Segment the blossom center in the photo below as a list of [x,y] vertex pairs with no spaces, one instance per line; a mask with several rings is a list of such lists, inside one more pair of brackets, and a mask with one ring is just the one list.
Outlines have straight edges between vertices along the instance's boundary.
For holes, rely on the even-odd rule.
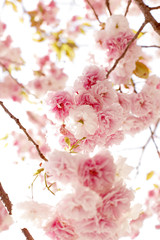
[[84,120],[82,119],[81,118],[78,122],[82,124],[84,124]]

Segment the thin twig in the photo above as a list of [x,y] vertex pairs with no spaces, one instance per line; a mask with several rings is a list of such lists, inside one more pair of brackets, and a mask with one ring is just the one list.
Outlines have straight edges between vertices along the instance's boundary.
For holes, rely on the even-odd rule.
[[146,24],[146,20],[141,26],[137,32],[131,40],[129,41],[127,46],[124,51],[118,59],[117,58],[114,64],[108,72],[107,71],[106,78],[108,78],[110,74],[116,67],[119,62],[125,55],[131,45],[138,36],[139,34],[142,30]]
[[96,12],[94,8],[90,2],[91,1],[87,0],[86,1],[90,7],[93,11],[94,14],[100,25],[102,25],[102,23],[99,18],[97,13]]
[[127,14],[129,10],[130,5],[132,1],[133,0],[128,0],[128,2],[124,16],[127,16]]
[[12,213],[12,204],[7,193],[5,192],[2,186],[1,181],[0,183],[0,197],[2,201],[6,207],[9,214],[10,216]]
[[[151,134],[146,142],[143,147],[140,148],[142,148],[142,152],[140,157],[139,160],[138,164],[136,168],[137,172],[136,170],[136,176],[135,176],[136,178],[139,173],[139,170],[141,163],[142,158],[145,150],[151,139],[153,140],[155,138],[153,137],[156,131],[159,124],[160,119],[158,119],[156,123],[153,131],[152,132],[151,127],[149,127]],[[158,148],[156,144],[155,143],[156,150]],[[159,155],[159,151],[157,150],[158,155]]]
[[150,7],[150,11],[160,9],[160,6],[155,6],[157,7]]
[[145,48],[160,48],[160,46],[156,45],[151,45],[149,46],[143,45],[140,47]]
[[110,0],[106,0],[105,2],[108,10],[110,14],[111,17],[112,14],[110,6]]
[[21,229],[27,240],[34,240],[30,233],[29,232],[27,228],[22,228],[24,229]]
[[28,133],[27,131],[23,126],[19,120],[19,119],[14,116],[5,106],[1,100],[0,103],[0,104],[4,110],[10,117],[11,118],[14,120],[19,127],[25,134],[27,137],[29,141],[31,141],[36,148],[39,155],[44,161],[48,161],[47,159],[40,150],[39,146]]
[[152,131],[151,127],[149,127],[151,133],[151,137],[156,149],[158,155],[160,158],[160,152],[154,138],[154,133],[156,132]]
[[18,86],[25,90],[26,92],[27,93],[33,96],[37,99],[39,98],[34,94],[29,91],[22,83],[19,83],[17,79],[13,77],[9,70],[8,69],[5,65],[5,63],[4,65],[1,61],[0,63],[0,67],[1,65],[9,75],[15,82]]

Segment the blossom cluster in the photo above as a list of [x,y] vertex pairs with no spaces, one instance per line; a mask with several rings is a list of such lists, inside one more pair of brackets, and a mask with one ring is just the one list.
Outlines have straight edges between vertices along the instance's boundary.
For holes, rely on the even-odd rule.
[[34,201],[28,201],[17,205],[15,210],[15,215],[23,221],[33,221],[35,226],[42,227],[48,237],[59,240],[82,239],[86,240],[93,239],[118,239],[122,236],[128,235],[131,230],[129,225],[132,219],[138,218],[139,210],[136,206],[131,212],[131,202],[134,197],[133,191],[128,189],[125,184],[124,179],[120,172],[120,166],[115,164],[112,156],[109,151],[104,150],[91,157],[87,154],[72,154],[67,152],[55,150],[48,155],[49,161],[43,164],[44,169],[51,182],[55,181],[63,183],[63,185],[68,186],[68,184],[72,187],[72,191],[64,196],[58,203],[55,209],[51,206],[42,204]]
[[[124,67],[121,61],[109,78],[106,78],[107,69],[100,66],[92,65],[85,68],[83,73],[75,82],[73,88],[55,92],[48,92],[45,101],[50,111],[49,116],[53,122],[52,126],[47,135],[54,135],[59,138],[59,144],[68,152],[62,151],[54,151],[48,155],[49,161],[44,164],[44,168],[49,178],[53,181],[58,181],[65,185],[68,184],[72,186],[72,193],[66,195],[59,203],[54,218],[45,229],[46,233],[52,238],[59,239],[83,239],[87,240],[92,239],[98,240],[108,239],[115,240],[127,235],[136,236],[139,232],[137,226],[146,218],[140,216],[136,206],[131,208],[131,202],[134,197],[133,192],[126,187],[122,176],[118,174],[118,170],[110,153],[105,149],[113,144],[121,142],[126,134],[134,134],[143,130],[158,119],[160,111],[160,106],[158,100],[160,96],[159,86],[160,79],[153,75],[148,77],[145,83],[138,93],[132,84],[128,91],[124,90],[135,68],[135,64],[141,54],[141,48],[134,42],[129,48],[124,62],[129,64]],[[97,33],[97,41],[106,52],[109,65],[122,54],[127,45],[134,35],[129,29],[128,23],[124,17],[120,16],[113,16],[108,19],[107,29]],[[91,157],[89,153],[94,150],[97,145],[101,149],[98,153]],[[124,76],[118,75],[119,67],[123,69]],[[130,60],[127,61],[128,56]]]
[[50,117],[53,117],[55,125],[53,125],[53,132],[49,132],[49,136],[56,134],[59,138],[60,145],[67,148],[66,138],[70,140],[71,145],[74,145],[78,140],[82,140],[80,145],[75,151],[79,151],[83,150],[90,151],[94,149],[96,145],[108,147],[114,144],[119,144],[123,139],[125,134],[134,134],[144,129],[157,119],[159,115],[160,107],[159,102],[160,92],[158,88],[159,83],[155,84],[154,83],[151,89],[151,82],[160,81],[156,76],[152,76],[147,79],[146,83],[140,92],[136,94],[132,89],[132,93],[128,93],[116,91],[111,81],[105,78],[105,73],[104,69],[96,66],[89,66],[84,71],[82,76],[76,81],[73,89],[54,92],[48,92],[46,98],[46,102],[50,109]]
[[45,96],[43,95],[47,93],[47,91],[57,91],[63,89],[64,89],[67,78],[67,75],[64,73],[62,68],[58,68],[55,63],[51,61],[49,56],[47,55],[38,59],[38,63],[39,69],[36,71],[35,72],[36,77],[28,83],[26,87],[33,93],[37,96],[40,97]]
[[[105,51],[106,51],[106,58],[107,70],[109,70],[112,66],[115,60],[119,58],[122,54],[127,46],[127,44],[131,41],[134,36],[134,34],[130,28],[127,19],[121,15],[113,15],[113,16],[107,19],[105,29],[102,30],[97,32],[95,36],[98,46]],[[128,83],[135,68],[135,63],[139,58],[142,54],[141,47],[137,46],[136,41],[134,41],[129,48],[125,56],[121,59],[117,65],[115,70],[110,74],[110,77],[115,84],[126,84]]]
[[4,38],[3,36],[6,28],[6,24],[0,22],[0,65],[8,69],[11,63],[12,64],[17,67],[23,64],[23,61],[20,55],[21,53],[20,48],[14,48],[11,46],[12,40],[10,35],[9,37],[9,35]]

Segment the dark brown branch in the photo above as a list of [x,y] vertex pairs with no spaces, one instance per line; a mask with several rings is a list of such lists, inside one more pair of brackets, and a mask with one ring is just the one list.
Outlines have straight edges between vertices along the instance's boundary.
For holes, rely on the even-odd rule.
[[34,240],[30,233],[29,232],[27,228],[22,228],[24,229],[21,229],[27,240]]
[[112,14],[110,6],[110,0],[106,0],[105,2],[108,10],[110,14],[111,17]]
[[142,30],[146,24],[146,22],[144,22],[139,29],[132,39],[130,40],[126,48],[120,57],[117,59],[116,60],[114,64],[111,68],[106,75],[106,78],[108,78],[110,74],[116,67],[119,62],[125,55],[131,45],[138,36],[139,34]]
[[140,47],[145,48],[160,48],[160,46],[156,45],[152,45],[148,46],[143,45]]
[[134,0],[135,2],[138,6],[142,12],[145,18],[146,23],[150,23],[152,26],[155,32],[160,35],[160,23],[157,22],[150,12],[150,11],[154,9],[152,8],[151,8],[145,4],[142,0]]
[[19,120],[19,119],[14,116],[5,106],[1,100],[0,103],[0,104],[4,110],[10,117],[11,118],[14,120],[19,127],[24,133],[27,137],[29,141],[31,141],[36,148],[39,155],[44,161],[48,161],[47,159],[40,150],[39,146],[28,133],[27,131],[23,126]]
[[160,9],[160,6],[155,6],[157,7],[150,7],[150,11]]
[[133,0],[128,0],[128,2],[124,16],[126,16],[129,10],[130,5],[132,1]]
[[90,7],[93,11],[94,14],[100,25],[104,24],[100,21],[100,20],[94,8],[90,2],[91,1],[87,0],[86,1]]
[[8,195],[4,190],[1,183],[0,184],[0,197],[5,206],[6,206],[7,210],[10,215],[12,214],[12,204],[8,196]]

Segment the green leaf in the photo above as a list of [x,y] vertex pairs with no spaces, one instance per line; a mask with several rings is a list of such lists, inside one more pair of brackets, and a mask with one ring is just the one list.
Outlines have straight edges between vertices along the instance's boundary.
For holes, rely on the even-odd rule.
[[146,65],[141,62],[137,61],[136,63],[136,67],[134,71],[133,72],[137,77],[147,79],[149,75],[149,69]]

